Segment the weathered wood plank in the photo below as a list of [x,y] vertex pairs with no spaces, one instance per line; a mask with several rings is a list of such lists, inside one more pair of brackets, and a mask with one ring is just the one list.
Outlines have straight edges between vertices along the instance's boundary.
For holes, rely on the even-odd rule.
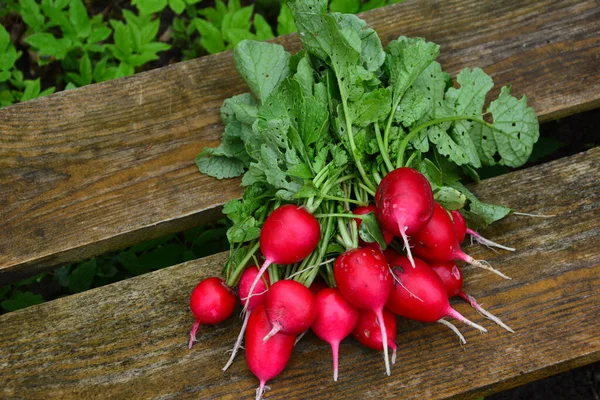
[[[222,204],[241,193],[238,180],[218,182],[197,173],[193,160],[203,147],[217,145],[221,130],[218,109],[225,98],[247,90],[235,71],[231,61],[231,52],[174,65],[127,78],[95,85],[0,109],[0,281],[1,285],[20,275],[78,260],[191,226],[216,217]],[[442,45],[441,61],[451,74],[466,66],[480,66],[493,76],[498,85],[512,83],[515,95],[526,93],[542,121],[600,105],[600,34],[600,5],[594,0],[528,1],[453,1],[418,0],[370,12],[364,16],[386,42],[400,35],[423,36]],[[289,49],[298,48],[297,36],[293,35],[277,39]]]
[[[480,246],[467,247],[467,251],[477,258],[485,258],[514,279],[508,281],[484,271],[465,268],[466,291],[477,297],[484,306],[514,328],[516,333],[510,334],[481,317],[465,303],[456,303],[457,310],[491,330],[486,335],[459,324],[468,342],[463,349],[452,332],[439,324],[399,322],[399,357],[390,377],[385,377],[382,355],[360,347],[353,339],[346,339],[341,346],[340,382],[333,383],[328,346],[309,334],[300,342],[286,370],[271,383],[273,388],[268,397],[274,399],[303,398],[444,398],[456,396],[466,398],[484,395],[600,359],[600,250],[596,242],[600,234],[599,148],[559,161],[484,181],[475,189],[483,199],[508,205],[522,212],[556,214],[554,218],[508,217],[483,233],[491,238],[518,248],[515,253],[496,253]],[[253,398],[256,381],[247,369],[242,355],[225,375],[219,370],[229,356],[225,352],[234,342],[240,323],[236,317],[216,327],[202,327],[198,336],[200,340],[191,351],[187,349],[187,336],[193,320],[187,305],[189,293],[200,279],[218,272],[226,256],[220,255],[184,264],[9,314],[0,317],[0,397],[37,399],[106,398]]]

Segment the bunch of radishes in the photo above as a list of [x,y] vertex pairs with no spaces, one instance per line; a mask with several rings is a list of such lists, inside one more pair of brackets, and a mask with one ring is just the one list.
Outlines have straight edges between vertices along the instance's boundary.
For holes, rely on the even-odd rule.
[[[264,260],[260,269],[247,258],[248,267],[237,269],[224,280],[212,277],[201,282],[192,293],[190,305],[196,320],[190,336],[191,348],[199,324],[217,324],[232,315],[236,298],[232,286],[238,284],[238,293],[244,312],[243,326],[230,359],[222,370],[231,365],[245,335],[245,349],[248,366],[260,382],[256,398],[261,398],[267,381],[278,375],[286,366],[298,338],[310,328],[319,337],[331,345],[333,356],[333,378],[338,378],[338,348],[340,341],[351,334],[362,344],[373,349],[383,350],[386,372],[390,374],[388,347],[393,349],[392,364],[395,359],[396,315],[423,322],[440,322],[452,328],[465,341],[456,328],[442,318],[452,317],[486,333],[486,329],[468,320],[450,306],[449,297],[460,296],[485,315],[512,332],[509,327],[480,307],[473,298],[462,291],[462,273],[455,261],[459,260],[493,271],[506,278],[487,264],[473,260],[461,250],[460,244],[467,232],[465,220],[459,212],[449,212],[435,202],[430,183],[422,174],[412,168],[402,167],[392,171],[380,181],[374,197],[375,205],[356,208],[353,213],[324,213],[314,216],[304,207],[291,204],[278,206],[266,217],[260,233],[260,255]],[[385,245],[394,245],[383,250],[378,242],[361,241],[357,247],[347,249],[336,257],[333,266],[328,262],[307,266],[298,263],[315,253],[328,254],[319,244],[331,235],[332,217],[355,228],[349,231],[358,232],[364,220],[374,212]],[[320,274],[323,280],[314,280]],[[299,281],[298,276],[309,277]]]

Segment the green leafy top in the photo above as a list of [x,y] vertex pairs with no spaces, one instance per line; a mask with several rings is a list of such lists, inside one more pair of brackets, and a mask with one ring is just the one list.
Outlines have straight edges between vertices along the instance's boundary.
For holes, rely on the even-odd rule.
[[[242,182],[252,194],[259,188],[269,196],[245,196],[228,204],[224,209],[234,223],[229,236],[231,244],[251,243],[247,254],[236,251],[236,262],[248,261],[265,216],[281,202],[294,202],[323,217],[322,229],[344,246],[351,247],[357,243],[358,230],[342,216],[331,217],[332,213],[348,213],[352,204],[367,204],[372,200],[377,182],[391,170],[401,166],[412,166],[425,174],[432,184],[436,199],[448,209],[461,209],[471,224],[485,225],[504,217],[511,210],[481,202],[460,182],[466,178],[477,178],[476,168],[498,164],[517,168],[526,162],[539,135],[538,123],[532,108],[527,106],[525,97],[519,100],[512,96],[508,87],[502,88],[498,97],[486,106],[486,97],[493,86],[492,79],[480,68],[462,70],[454,82],[436,60],[440,50],[439,46],[419,38],[400,37],[383,47],[375,31],[353,14],[327,13],[327,0],[298,0],[289,4],[304,50],[292,56],[277,44],[243,40],[234,49],[235,66],[252,92],[225,100],[221,111],[225,129],[221,146],[205,150],[196,158],[200,171],[219,179],[243,175]],[[369,218],[360,236],[377,239]],[[330,244],[325,242],[310,262],[322,260]],[[236,281],[237,265],[226,269],[231,281]],[[311,277],[301,273],[299,280],[309,282]]]

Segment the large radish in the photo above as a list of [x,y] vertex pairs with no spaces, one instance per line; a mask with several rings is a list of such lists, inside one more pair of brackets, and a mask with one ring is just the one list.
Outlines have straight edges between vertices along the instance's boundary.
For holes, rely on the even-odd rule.
[[445,286],[440,278],[430,267],[427,263],[418,258],[414,259],[415,267],[411,267],[410,262],[406,256],[400,256],[392,261],[390,265],[397,280],[386,304],[386,308],[396,314],[406,318],[423,322],[436,322],[445,317],[452,317],[484,332],[488,330],[467,319],[450,306]]
[[352,332],[358,320],[358,310],[346,301],[343,296],[337,288],[326,288],[319,291],[315,296],[315,300],[317,311],[316,317],[311,327],[312,331],[320,338],[330,344],[332,350],[333,364],[333,379],[337,382],[338,376],[338,359],[339,345],[342,340]]
[[391,275],[389,271],[389,266],[381,251],[370,248],[357,248],[345,252],[336,259],[334,266],[334,275],[337,286],[344,297],[349,303],[362,310],[370,310],[376,314],[384,344],[384,354],[386,373],[390,376],[390,370],[385,322],[382,313],[393,286]]
[[304,208],[289,204],[278,207],[266,219],[260,232],[260,248],[265,260],[258,274],[249,289],[248,297],[253,296],[255,287],[259,280],[270,265],[274,263],[279,264],[292,264],[300,261],[312,253],[320,241],[320,226],[315,217]]
[[[374,350],[384,350],[383,341],[380,328],[376,316],[373,312],[366,310],[360,310],[358,321],[352,333],[355,338],[363,345]],[[392,364],[395,364],[396,358],[397,346],[395,342],[395,338],[397,329],[397,318],[393,313],[385,309],[384,309],[382,314],[385,324],[387,335],[387,346],[392,349],[392,355],[391,360]]]
[[253,265],[246,268],[241,274],[238,291],[242,306],[247,306],[247,310],[244,314],[244,317],[241,329],[231,354],[230,358],[222,370],[226,371],[233,361],[240,347],[247,327],[248,321],[252,311],[259,305],[263,303],[265,298],[266,292],[270,283],[268,274],[264,274],[262,279],[260,279],[255,289],[258,292],[250,298],[248,298],[249,289],[256,276],[258,275],[259,270],[257,266]]
[[433,214],[434,199],[430,183],[423,175],[414,169],[406,167],[402,167],[392,171],[383,178],[376,191],[375,198],[377,212],[376,216],[382,228],[403,239],[409,259],[414,264],[408,237],[423,228],[429,221]]
[[298,335],[309,329],[315,319],[317,311],[314,295],[307,287],[296,281],[290,280],[280,280],[273,284],[266,295],[264,304],[266,313],[272,328],[264,338],[262,339],[266,341],[279,332],[290,335]]
[[269,341],[263,341],[263,337],[271,331],[271,325],[269,322],[265,311],[264,304],[260,304],[252,313],[249,319],[245,339],[245,348],[247,364],[252,373],[259,379],[259,387],[256,392],[256,400],[261,399],[264,393],[266,382],[277,376],[283,371],[291,356],[296,338],[292,335],[278,334],[274,335]]
[[457,259],[487,270],[493,272],[506,279],[510,278],[488,265],[480,261],[474,259],[462,251],[451,219],[448,213],[441,205],[436,202],[434,208],[433,216],[427,224],[410,238],[411,244],[413,244],[413,252],[419,257],[429,262],[449,262]]
[[481,307],[473,296],[467,294],[462,290],[463,280],[462,270],[454,263],[450,262],[451,263],[432,263],[430,266],[438,275],[441,279],[446,289],[448,297],[451,298],[457,296],[466,301],[481,314],[498,324],[498,325],[512,333],[515,331],[500,320],[500,319]]
[[231,316],[235,307],[236,299],[234,292],[226,284],[221,278],[214,277],[210,277],[200,282],[193,290],[190,297],[190,308],[195,318],[195,322],[191,331],[188,346],[190,349],[196,340],[196,333],[200,324],[218,324]]

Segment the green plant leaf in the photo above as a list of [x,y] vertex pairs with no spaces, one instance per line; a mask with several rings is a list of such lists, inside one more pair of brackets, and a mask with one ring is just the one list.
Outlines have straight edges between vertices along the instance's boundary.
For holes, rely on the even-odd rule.
[[81,292],[87,290],[91,287],[93,280],[97,270],[97,261],[95,258],[90,260],[83,262],[77,265],[73,270],[70,277],[69,282],[69,288],[72,292],[76,293]]
[[20,101],[23,102],[33,99],[39,96],[41,83],[40,82],[40,78],[39,78],[35,80],[28,80],[24,82],[25,84],[25,91],[24,91]]
[[77,35],[81,38],[85,38],[89,36],[91,32],[91,22],[86,9],[82,1],[80,0],[71,0],[69,8],[69,16]]
[[236,158],[223,156],[214,156],[206,157],[200,154],[196,159],[196,163],[199,171],[207,175],[220,179],[237,177],[243,174],[245,169],[245,166],[243,162]]
[[87,43],[96,43],[101,42],[105,40],[111,35],[112,31],[111,29],[105,26],[95,28],[90,34],[87,39]]
[[60,267],[54,271],[54,279],[60,286],[64,287],[68,287],[69,285],[71,267],[69,266],[64,266]]
[[132,0],[132,4],[136,6],[140,12],[141,15],[147,15],[161,12],[162,10],[166,8],[167,4],[167,0]]
[[296,32],[297,30],[291,10],[285,2],[281,7],[281,9],[277,19],[277,29],[278,35],[284,35]]
[[58,39],[49,33],[43,32],[38,32],[26,37],[25,42],[40,52],[40,56],[52,56],[59,60],[63,60],[69,50],[70,40],[66,38]]
[[64,34],[69,35],[75,35],[76,31],[74,27],[69,20],[66,12],[57,7],[53,5],[42,2],[41,7],[44,13],[44,14],[48,16],[50,21],[47,25],[48,28],[54,26],[58,26]]
[[443,186],[436,192],[434,196],[435,200],[443,206],[447,210],[458,210],[463,208],[467,199],[465,195],[453,188],[445,186]]
[[257,40],[263,41],[274,37],[271,27],[261,14],[255,14],[254,19],[254,26]]
[[510,87],[504,86],[501,90],[499,97],[490,104],[488,110],[492,115],[494,128],[483,127],[474,133],[476,143],[481,143],[477,150],[483,153],[488,165],[494,165],[493,156],[498,151],[499,157],[498,164],[515,168],[524,164],[531,153],[533,146],[539,137],[539,125],[533,108],[527,106],[527,100],[525,96],[518,100],[510,94]]
[[45,19],[38,4],[35,0],[19,0],[19,4],[21,9],[20,12],[21,17],[26,24],[35,32],[39,32],[44,30],[44,25]]
[[1,302],[0,304],[4,310],[11,312],[28,307],[32,305],[40,304],[44,302],[44,298],[39,294],[35,294],[31,292],[27,291],[28,292],[15,291],[10,298]]
[[352,14],[358,13],[360,10],[361,4],[360,0],[331,0],[329,6],[331,12],[349,13]]
[[92,83],[92,67],[91,62],[89,57],[86,52],[82,57],[80,61],[79,72],[80,70],[80,75],[84,83],[84,85],[88,85]]
[[184,0],[169,0],[169,5],[171,9],[175,12],[175,14],[179,15],[185,10],[186,4]]
[[234,50],[234,60],[236,68],[249,87],[261,102],[264,102],[277,87],[290,73],[289,66],[290,56],[281,45],[273,44],[264,42],[250,41],[246,40],[239,43]]
[[203,47],[211,54],[215,54],[225,50],[225,44],[220,30],[212,23],[203,19],[197,18],[199,19],[195,19],[195,25],[201,35],[200,41]]

